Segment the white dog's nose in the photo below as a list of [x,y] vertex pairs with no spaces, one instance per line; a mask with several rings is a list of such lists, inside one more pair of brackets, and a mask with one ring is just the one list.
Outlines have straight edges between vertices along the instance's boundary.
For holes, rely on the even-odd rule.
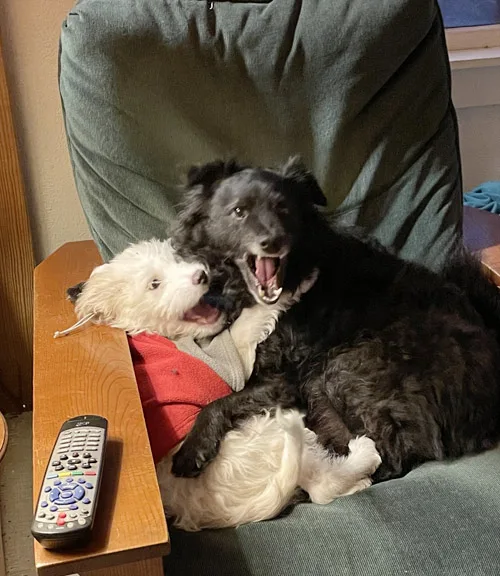
[[195,285],[204,284],[208,283],[208,276],[204,269],[200,269],[195,272],[192,277],[192,283]]

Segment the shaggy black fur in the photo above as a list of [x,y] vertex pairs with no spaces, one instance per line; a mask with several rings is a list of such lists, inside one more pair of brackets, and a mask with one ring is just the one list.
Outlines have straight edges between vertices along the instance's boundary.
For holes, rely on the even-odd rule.
[[[280,321],[275,332],[259,347],[254,374],[244,390],[214,402],[203,410],[174,461],[174,474],[195,477],[216,454],[222,436],[241,420],[266,408],[299,406],[306,410],[306,424],[317,433],[322,443],[337,453],[345,453],[350,437],[365,434],[375,440],[383,462],[376,474],[376,481],[400,476],[424,461],[453,457],[490,448],[500,439],[500,300],[497,290],[481,273],[477,264],[461,254],[441,275],[395,257],[380,246],[344,229],[332,229],[314,205],[326,203],[317,183],[299,162],[291,162],[280,171],[244,168],[233,163],[216,162],[189,173],[189,192],[176,240],[186,253],[209,256],[213,264],[241,259],[266,235],[276,248],[289,250],[284,286],[293,289],[316,268],[320,272],[315,286]],[[238,275],[231,276],[232,296],[248,294]]]

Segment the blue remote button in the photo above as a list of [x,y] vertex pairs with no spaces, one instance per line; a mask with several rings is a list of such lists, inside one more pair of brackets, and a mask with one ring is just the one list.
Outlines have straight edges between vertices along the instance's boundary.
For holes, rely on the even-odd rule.
[[53,488],[50,493],[49,496],[50,503],[51,502],[53,502],[58,499],[60,494],[60,490],[57,488]]
[[81,485],[77,485],[74,491],[73,492],[74,497],[78,500],[81,500],[85,495],[85,491]]
[[72,484],[69,484],[66,482],[60,486],[60,490],[65,491],[69,491],[73,490],[76,485]]
[[45,501],[42,501],[40,505],[43,509],[44,508],[48,506],[48,503]]
[[74,504],[71,504],[69,507],[70,510],[78,510],[78,505]]
[[44,492],[47,493],[51,491],[51,487],[49,486],[48,486],[44,488]]
[[65,500],[73,497],[73,495],[72,491],[64,491],[60,493],[60,498]]
[[50,507],[50,511],[53,512],[54,512],[58,511],[58,507],[54,505]]
[[62,506],[70,505],[76,503],[76,501],[74,498],[70,498],[68,499],[63,499],[65,500],[59,499],[55,501],[54,500],[54,504]]
[[79,478],[77,482],[80,484],[85,484],[86,482],[87,481],[83,478]]
[[71,483],[75,480],[72,478],[67,478],[66,481],[67,483]]
[[85,498],[82,500],[83,505],[84,504],[90,504],[91,501],[89,500],[91,499]]
[[55,485],[53,486],[60,486],[61,484],[61,480],[57,479],[58,480],[55,480],[53,484]]
[[85,488],[89,489],[93,489],[93,485],[90,483],[86,483],[85,486]]

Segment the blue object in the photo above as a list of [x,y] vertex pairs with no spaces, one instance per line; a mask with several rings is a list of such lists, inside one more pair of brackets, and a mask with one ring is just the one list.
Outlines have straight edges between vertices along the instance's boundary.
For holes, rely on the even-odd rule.
[[489,181],[482,184],[468,193],[464,194],[464,205],[470,207],[481,209],[496,214],[500,214],[500,181]]
[[60,494],[60,490],[57,488],[53,488],[50,493],[49,496],[50,503],[51,502],[53,502],[58,499]]
[[81,485],[77,485],[73,493],[74,497],[78,500],[81,500],[85,495],[85,491]]

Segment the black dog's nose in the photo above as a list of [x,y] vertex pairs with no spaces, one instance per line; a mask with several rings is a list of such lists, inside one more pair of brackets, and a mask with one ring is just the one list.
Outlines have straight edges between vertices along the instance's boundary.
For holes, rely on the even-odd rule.
[[195,272],[192,277],[192,283],[195,285],[204,284],[208,283],[208,276],[205,270],[200,269]]
[[260,241],[260,245],[262,249],[268,252],[272,253],[276,253],[280,251],[283,247],[285,242],[284,243],[284,238],[278,237],[265,237]]

